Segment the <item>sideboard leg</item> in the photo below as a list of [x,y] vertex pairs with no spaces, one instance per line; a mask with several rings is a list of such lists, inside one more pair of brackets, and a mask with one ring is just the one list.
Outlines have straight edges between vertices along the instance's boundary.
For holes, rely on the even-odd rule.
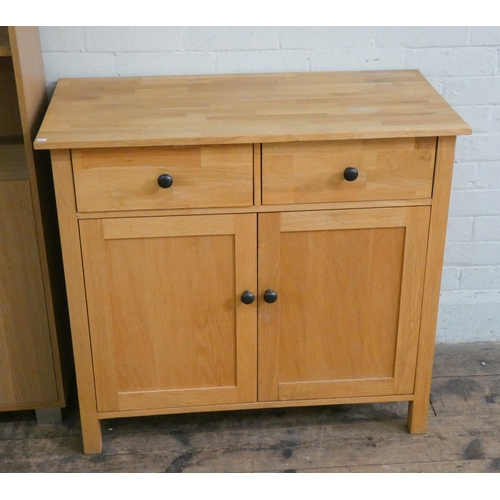
[[85,281],[83,273],[83,262],[80,249],[80,234],[76,203],[74,192],[74,185],[70,150],[52,150],[51,155],[52,170],[54,178],[58,216],[61,238],[67,295],[68,299],[76,374],[84,453],[87,454],[100,453],[102,449],[102,439],[100,423],[97,414],[97,399],[95,389],[95,382],[92,363],[92,356],[86,299]]
[[414,392],[414,400],[409,404],[408,421],[408,427],[412,434],[424,433],[427,427],[436,331],[444,254],[446,230],[448,221],[448,212],[455,152],[456,137],[438,137],[433,192],[433,197],[429,230],[428,245],[423,297]]
[[96,417],[92,416],[81,416],[81,422],[83,441],[84,454],[94,454],[101,453],[102,449],[102,439],[101,426],[100,422]]
[[427,428],[428,417],[429,407],[429,400],[430,399],[426,398],[421,401],[415,401],[409,402],[407,422],[408,428],[411,434],[422,434],[426,432]]

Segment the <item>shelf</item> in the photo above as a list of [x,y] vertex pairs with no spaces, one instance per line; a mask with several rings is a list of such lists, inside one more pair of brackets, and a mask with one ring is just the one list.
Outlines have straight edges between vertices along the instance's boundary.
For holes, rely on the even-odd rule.
[[8,31],[8,27],[4,26],[0,26],[0,57],[9,57],[12,55],[10,45]]
[[27,162],[24,144],[0,144],[0,181],[15,180],[23,180],[28,179],[28,171]]

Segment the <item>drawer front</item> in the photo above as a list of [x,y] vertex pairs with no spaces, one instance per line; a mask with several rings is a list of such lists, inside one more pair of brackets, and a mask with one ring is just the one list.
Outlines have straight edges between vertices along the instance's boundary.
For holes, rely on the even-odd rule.
[[[262,204],[281,204],[383,200],[431,198],[436,144],[436,138],[395,139],[281,143],[262,145]],[[353,180],[346,180],[345,173],[348,168],[357,170],[357,178]],[[351,175],[356,176],[354,171],[350,170]]]
[[[72,151],[72,158],[77,206],[79,212],[217,207],[228,207],[251,206],[253,202],[253,145],[240,145],[134,148],[80,149]],[[165,174],[172,178],[171,187],[160,187],[158,179]]]

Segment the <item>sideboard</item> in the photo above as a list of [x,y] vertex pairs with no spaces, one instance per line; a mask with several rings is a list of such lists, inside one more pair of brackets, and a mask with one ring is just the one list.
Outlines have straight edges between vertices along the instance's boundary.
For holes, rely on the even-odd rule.
[[374,402],[409,401],[408,424],[411,434],[426,431],[441,275],[456,136],[472,131],[417,70],[394,71],[69,79],[60,79],[34,146],[51,152],[71,321],[85,453],[101,452],[100,420],[119,417],[205,411]]

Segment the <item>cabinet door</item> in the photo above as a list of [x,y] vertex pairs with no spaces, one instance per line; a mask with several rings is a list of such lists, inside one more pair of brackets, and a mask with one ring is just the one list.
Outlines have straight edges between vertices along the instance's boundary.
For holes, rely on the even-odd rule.
[[[429,214],[429,207],[394,208],[259,214],[259,381],[258,396],[261,401],[409,394],[413,393]],[[269,304],[262,298],[267,288],[276,291],[278,300]]]
[[80,227],[98,408],[99,412],[193,406],[256,401],[256,340],[257,302],[243,305],[240,295],[246,290],[256,291],[256,215],[200,216],[124,218],[80,221]]

